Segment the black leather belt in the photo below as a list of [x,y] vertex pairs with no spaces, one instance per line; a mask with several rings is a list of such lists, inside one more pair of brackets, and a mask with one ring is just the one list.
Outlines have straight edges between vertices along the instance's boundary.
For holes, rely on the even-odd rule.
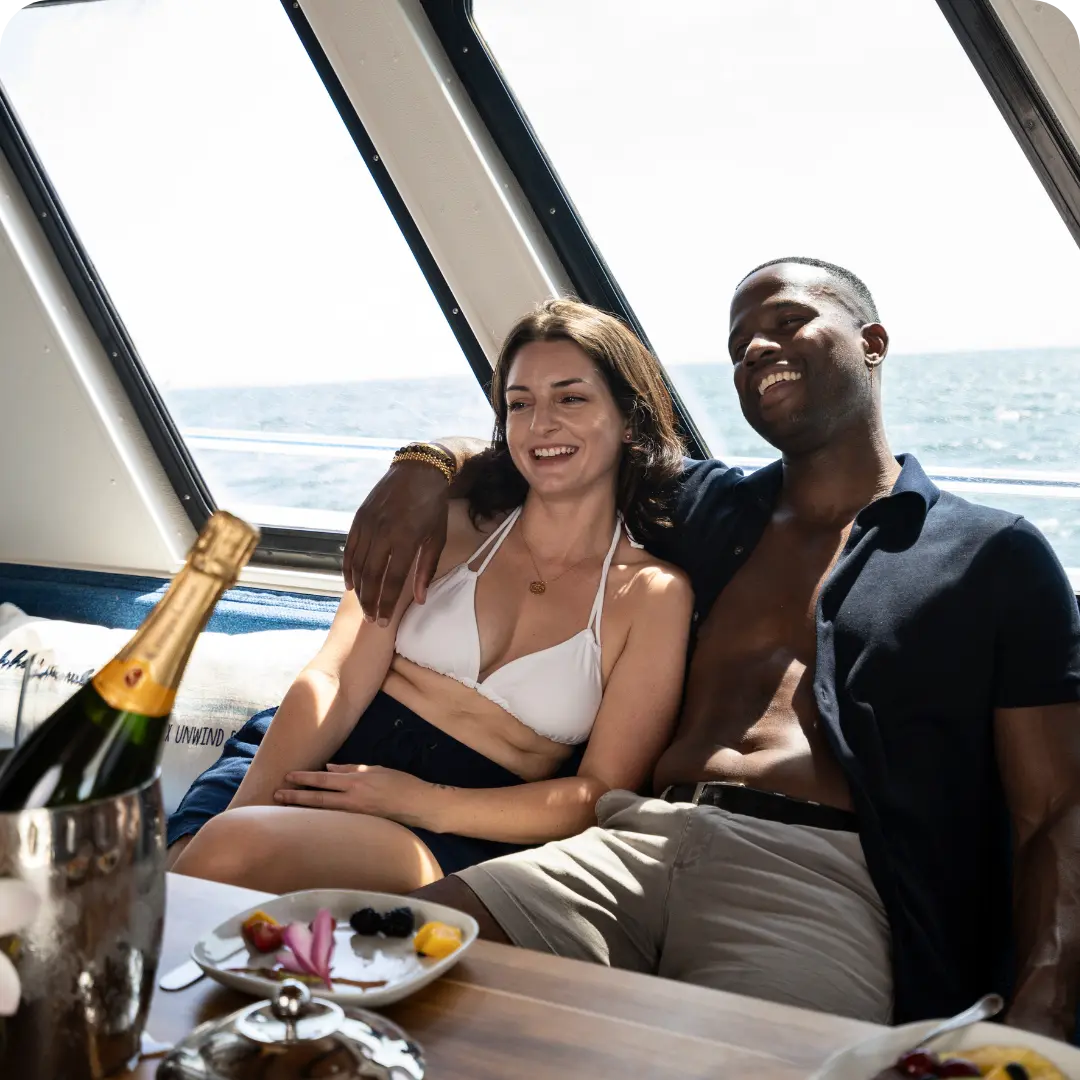
[[666,789],[661,798],[669,802],[688,802],[696,805],[715,806],[737,814],[785,823],[841,831],[858,832],[858,818],[853,812],[813,802],[796,799],[785,795],[722,782],[676,784]]

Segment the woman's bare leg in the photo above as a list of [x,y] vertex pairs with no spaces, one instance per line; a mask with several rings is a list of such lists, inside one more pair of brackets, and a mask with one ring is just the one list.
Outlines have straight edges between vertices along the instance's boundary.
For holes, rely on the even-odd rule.
[[404,826],[378,817],[329,810],[271,806],[245,806],[226,811],[205,824],[173,865],[174,872],[274,893],[313,888],[352,888],[405,894],[444,876],[428,847]]
[[181,838],[168,847],[166,852],[165,869],[169,871],[173,870],[175,865],[180,856],[194,838],[194,834],[190,834]]

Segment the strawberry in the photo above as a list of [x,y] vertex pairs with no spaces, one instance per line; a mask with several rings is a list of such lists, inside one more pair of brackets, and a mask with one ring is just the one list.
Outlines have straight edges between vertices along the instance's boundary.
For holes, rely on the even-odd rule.
[[274,952],[282,947],[282,932],[284,928],[271,917],[262,912],[256,912],[243,923],[241,927],[242,936],[251,948],[263,953]]

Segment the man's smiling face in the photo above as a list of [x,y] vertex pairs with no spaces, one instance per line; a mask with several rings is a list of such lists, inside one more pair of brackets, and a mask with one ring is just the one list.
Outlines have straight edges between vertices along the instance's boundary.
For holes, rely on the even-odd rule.
[[729,350],[734,368],[734,380],[743,414],[755,431],[784,453],[805,453],[826,444],[837,431],[868,418],[879,406],[872,369],[883,359],[888,342],[883,329],[869,318],[857,294],[827,269],[795,263],[779,263],[755,271],[740,284],[732,300]]

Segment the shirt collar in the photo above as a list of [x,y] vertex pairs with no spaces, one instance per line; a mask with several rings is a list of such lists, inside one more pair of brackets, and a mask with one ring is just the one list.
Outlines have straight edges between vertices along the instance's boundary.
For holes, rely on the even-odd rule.
[[783,480],[783,460],[777,460],[748,474],[743,474],[735,486],[736,494],[757,504],[760,509],[770,513],[778,500]]
[[859,517],[865,519],[871,516],[878,518],[887,513],[917,515],[920,526],[941,495],[940,491],[928,477],[913,454],[900,454],[896,459],[901,466],[901,471],[889,495],[870,504],[861,511]]
[[[900,454],[896,459],[902,469],[889,495],[870,504],[857,515],[865,524],[867,517],[879,518],[882,513],[914,511],[921,522],[940,497],[940,491],[928,477],[913,454]],[[783,480],[783,460],[777,460],[739,478],[735,490],[740,496],[750,499],[765,511],[771,511],[779,497]]]

